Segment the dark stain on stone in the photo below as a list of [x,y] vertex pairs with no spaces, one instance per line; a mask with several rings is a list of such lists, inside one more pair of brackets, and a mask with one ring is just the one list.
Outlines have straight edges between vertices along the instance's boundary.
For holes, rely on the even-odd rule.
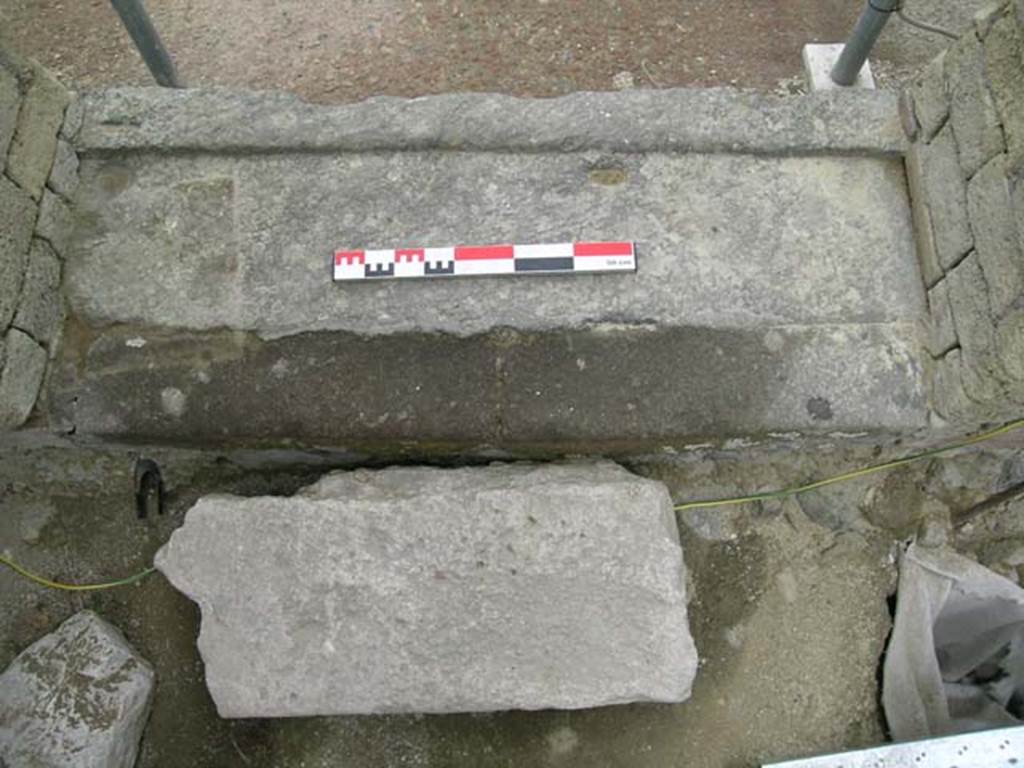
[[627,171],[622,168],[595,168],[588,171],[588,176],[591,182],[604,186],[615,186],[625,183],[628,177]]
[[833,419],[833,412],[830,403],[826,398],[820,397],[811,397],[806,404],[806,408],[808,412],[814,420],[825,421]]

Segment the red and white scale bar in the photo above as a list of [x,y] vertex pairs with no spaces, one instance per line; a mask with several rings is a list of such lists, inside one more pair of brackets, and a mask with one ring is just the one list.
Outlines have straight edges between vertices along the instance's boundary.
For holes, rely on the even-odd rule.
[[562,274],[608,272],[636,272],[636,260],[633,242],[580,242],[569,243],[521,245],[459,246],[439,248],[420,248],[373,250],[338,250],[334,257],[334,280],[339,281],[353,281],[370,279],[452,277],[472,275],[501,275]]

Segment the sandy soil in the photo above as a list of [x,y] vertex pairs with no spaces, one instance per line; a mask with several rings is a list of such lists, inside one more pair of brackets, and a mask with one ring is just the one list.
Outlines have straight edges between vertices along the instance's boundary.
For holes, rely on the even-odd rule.
[[[380,94],[410,96],[453,91],[496,91],[533,96],[551,96],[579,90],[607,90],[633,83],[637,87],[730,85],[768,90],[792,90],[801,82],[800,49],[805,42],[843,40],[862,6],[856,0],[731,0],[727,3],[705,0],[224,0],[149,0],[151,14],[187,84],[289,89],[314,102],[348,102]],[[0,37],[8,46],[33,57],[77,87],[151,83],[150,77],[107,0],[4,0],[0,5]],[[946,41],[893,22],[877,50],[876,65],[884,81],[900,78],[940,51]],[[979,0],[908,0],[907,7],[922,18],[958,29],[967,24]]]

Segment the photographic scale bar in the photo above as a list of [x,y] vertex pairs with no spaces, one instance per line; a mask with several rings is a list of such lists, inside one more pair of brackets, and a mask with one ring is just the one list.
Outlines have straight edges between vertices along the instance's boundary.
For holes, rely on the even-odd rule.
[[334,256],[334,281],[352,281],[380,279],[406,279],[496,275],[544,275],[636,271],[635,251],[633,242],[579,242],[550,244],[466,246],[431,248],[404,248],[380,250],[337,250]]

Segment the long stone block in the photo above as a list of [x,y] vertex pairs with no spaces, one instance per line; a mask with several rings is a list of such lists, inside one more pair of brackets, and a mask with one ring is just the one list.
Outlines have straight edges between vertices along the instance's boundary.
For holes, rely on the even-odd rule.
[[987,81],[996,104],[1004,132],[1008,155],[1008,166],[1012,174],[1019,174],[1024,168],[1024,36],[1023,21],[1019,22],[1008,14],[994,23],[984,41],[984,64]]
[[0,172],[3,172],[6,165],[6,158],[11,139],[14,133],[21,101],[20,90],[16,76],[0,62]]
[[195,150],[233,152],[279,150],[327,152],[424,151],[428,150],[558,152],[586,150],[636,152],[667,151],[706,152],[754,152],[759,154],[846,153],[896,156],[904,145],[893,92],[867,90],[819,93],[789,98],[727,88],[638,90],[609,93],[582,92],[559,98],[525,99],[505,95],[462,93],[411,99],[378,97],[353,105],[327,106],[309,104],[288,93],[150,87],[97,90],[82,94],[85,118],[75,141],[81,151]]
[[934,234],[936,251],[942,268],[948,271],[971,249],[973,242],[967,211],[966,186],[961,169],[955,141],[949,123],[936,134],[932,142],[922,149],[922,171]]
[[67,90],[44,69],[33,62],[26,62],[23,74],[26,85],[14,135],[11,142],[7,165],[7,174],[34,198],[38,200],[51,170],[64,111],[70,99]]
[[945,53],[935,59],[927,66],[909,88],[913,97],[915,113],[921,128],[921,138],[926,141],[930,141],[945,123],[949,115],[949,102],[946,94],[944,66]]
[[606,462],[597,464],[505,465],[463,469],[403,468],[330,474],[291,498],[211,496],[200,500],[155,559],[158,569],[201,606],[203,616],[198,644],[205,663],[208,687],[222,717],[259,717],[392,712],[439,712],[588,707],[635,701],[678,702],[688,698],[698,659],[687,625],[684,566],[670,499],[665,487]]
[[[374,334],[426,331],[468,335],[506,326],[526,331],[611,324],[760,328],[770,325],[877,322],[914,317],[923,305],[901,163],[859,158],[770,158],[733,155],[541,153],[392,153],[86,157],[76,198],[78,221],[68,262],[68,290],[72,305],[85,321],[101,325],[128,323],[177,328],[254,330],[266,339],[325,329]],[[640,256],[636,275],[372,282],[358,285],[332,283],[329,265],[335,249],[488,243],[568,242],[579,239],[634,240]],[[620,182],[606,184],[607,168],[616,169]]]
[[1001,317],[1024,293],[1024,254],[1014,217],[1011,187],[1011,181],[1006,175],[1004,156],[1000,155],[990,161],[974,175],[968,185],[968,208],[978,259],[989,288],[989,302],[994,317]]
[[132,768],[150,707],[155,675],[150,665],[133,650],[119,631],[90,611],[81,611],[21,653],[0,677],[0,765],[16,768]]
[[13,317],[22,285],[28,257],[29,246],[37,214],[35,205],[29,195],[0,174],[0,335],[5,330]]
[[28,335],[11,327],[5,338],[5,352],[2,371],[0,369],[0,430],[17,428],[25,422],[34,406],[45,371],[47,352]]
[[990,159],[1004,149],[1002,131],[995,104],[987,86],[983,68],[982,46],[975,35],[967,34],[947,53],[945,66],[950,104],[950,122],[957,144],[963,175],[968,179]]

